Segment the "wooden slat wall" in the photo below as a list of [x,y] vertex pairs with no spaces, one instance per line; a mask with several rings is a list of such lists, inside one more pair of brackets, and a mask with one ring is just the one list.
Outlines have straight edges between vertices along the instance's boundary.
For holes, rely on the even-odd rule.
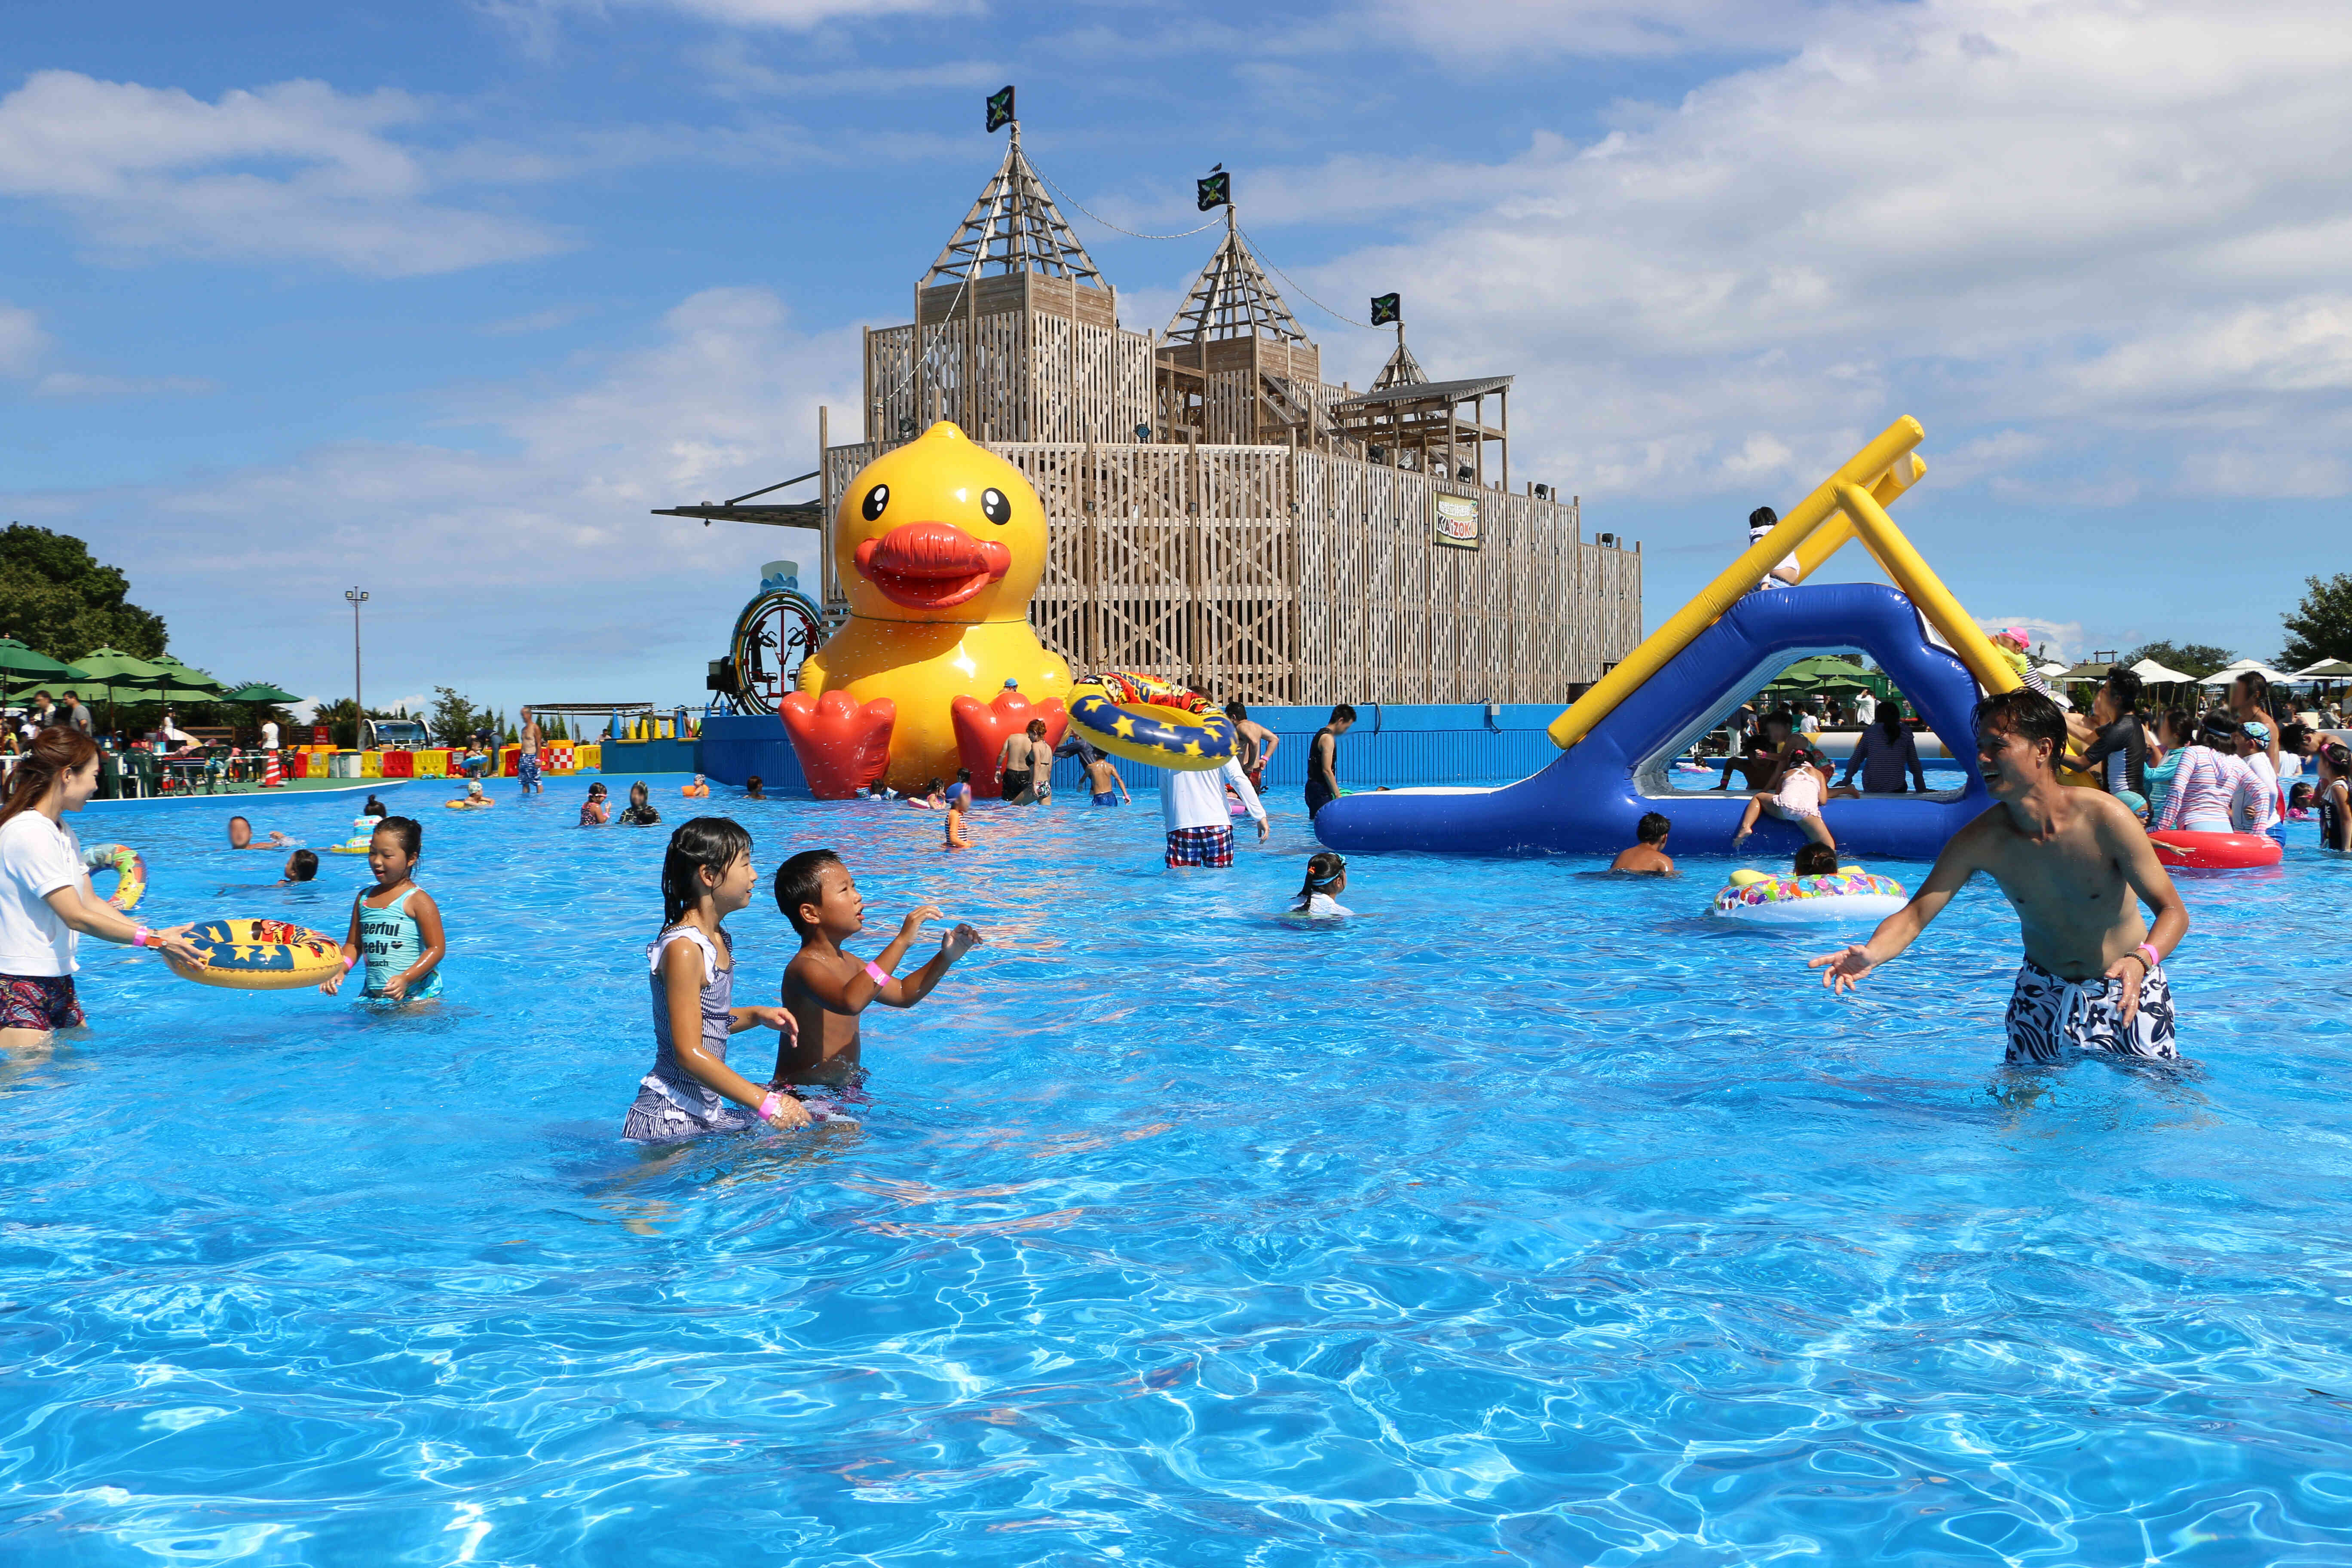
[[[1576,506],[1440,481],[1415,472],[1281,447],[997,441],[991,445],[1035,486],[1049,516],[1049,561],[1030,616],[1043,640],[1078,669],[1136,668],[1186,682],[1217,696],[1265,703],[1566,701],[1572,683],[1591,681],[1642,637],[1640,553],[1581,542]],[[1482,548],[1472,552],[1433,544],[1435,494],[1475,495],[1481,505]],[[833,447],[825,456],[832,494],[846,498],[856,471],[896,440]]]

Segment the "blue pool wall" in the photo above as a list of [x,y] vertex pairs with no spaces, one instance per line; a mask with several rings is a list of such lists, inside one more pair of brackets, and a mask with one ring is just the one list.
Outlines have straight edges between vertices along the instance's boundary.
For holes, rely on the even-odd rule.
[[[1338,773],[1344,786],[1491,782],[1520,778],[1541,770],[1560,754],[1545,731],[1567,703],[1500,704],[1491,716],[1484,704],[1356,704],[1358,722],[1339,742]],[[703,721],[699,762],[672,763],[666,771],[700,771],[716,782],[739,785],[752,773],[761,776],[768,794],[806,795],[805,779],[777,717],[713,716]],[[1302,795],[1309,740],[1329,717],[1329,706],[1252,706],[1249,716],[1280,739],[1265,774],[1269,792]],[[1162,769],[1118,759],[1116,764],[1131,791],[1157,791]],[[1085,779],[1075,757],[1058,759],[1052,776],[1057,792],[1081,792]],[[633,760],[634,748],[607,747],[604,774],[656,769]]]

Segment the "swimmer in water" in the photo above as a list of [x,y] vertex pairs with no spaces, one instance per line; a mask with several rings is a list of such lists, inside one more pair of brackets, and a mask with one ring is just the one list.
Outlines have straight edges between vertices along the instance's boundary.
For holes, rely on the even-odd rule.
[[[2049,697],[2021,688],[1979,701],[1975,717],[1979,769],[1996,804],[1962,828],[1946,846],[1908,904],[1882,921],[1867,942],[1809,960],[1829,987],[1843,993],[1904,952],[1976,871],[1993,878],[2018,914],[2024,952],[2007,1013],[2008,1060],[2053,1064],[2071,1048],[2159,1060],[2178,1058],[2173,1005],[2161,963],[2189,929],[2185,906],[2132,810],[2103,791],[2066,787],[2054,771],[2068,732],[2063,716]],[[2152,931],[2141,917],[2143,901],[2157,914]]]
[[624,1120],[623,1137],[641,1142],[665,1143],[765,1124],[782,1130],[806,1126],[814,1118],[794,1096],[751,1082],[726,1064],[730,1037],[754,1027],[776,1028],[788,1049],[797,1026],[785,1007],[731,1005],[735,954],[723,920],[750,904],[757,884],[750,834],[731,819],[698,816],[677,827],[670,840],[662,872],[665,924],[648,949],[656,1058]]
[[958,781],[947,793],[943,847],[949,851],[971,847],[966,832],[967,816],[973,798],[973,791],[967,776],[969,770],[960,770]]
[[1671,830],[1671,820],[1661,813],[1652,812],[1644,815],[1637,824],[1637,844],[1619,852],[1609,869],[1613,872],[1668,876],[1676,875],[1675,862],[1663,850]]
[[1131,803],[1131,795],[1108,753],[1096,751],[1084,765],[1091,794],[1091,804],[1095,806],[1116,806]]
[[861,1043],[858,1017],[874,1002],[898,1008],[911,1007],[930,993],[956,963],[983,939],[971,924],[956,924],[942,937],[937,952],[921,966],[902,976],[891,973],[928,921],[940,918],[939,908],[925,904],[905,918],[898,933],[873,962],[861,962],[841,946],[865,928],[862,900],[845,866],[832,850],[819,849],[797,853],[780,867],[773,881],[777,903],[803,943],[782,976],[782,1001],[796,1023],[796,1038],[788,1037],[780,1047],[772,1086],[844,1081],[859,1066]]
[[1827,846],[1816,843],[1808,843],[1796,850],[1791,873],[1796,877],[1834,876],[1840,869],[1836,851]]
[[1346,890],[1348,881],[1344,857],[1328,851],[1314,855],[1307,864],[1304,884],[1286,912],[1313,919],[1350,917],[1355,912],[1337,903],[1337,897]]
[[289,855],[285,866],[280,886],[287,886],[310,882],[315,878],[319,864],[318,854],[305,848],[295,850]]
[[226,826],[229,847],[235,850],[256,848],[272,850],[293,848],[295,844],[281,831],[272,830],[265,839],[257,839],[249,821],[242,816],[233,816]]
[[345,968],[319,987],[325,994],[335,995],[351,967],[365,960],[363,995],[368,1000],[396,1002],[433,999],[441,994],[442,984],[437,966],[446,953],[446,937],[436,902],[411,879],[421,852],[421,826],[410,817],[386,816],[375,826],[367,858],[377,882],[355,898],[349,931],[342,946]]
[[446,803],[450,809],[491,809],[495,803],[486,795],[482,781],[471,780],[467,782],[467,791],[464,795]]

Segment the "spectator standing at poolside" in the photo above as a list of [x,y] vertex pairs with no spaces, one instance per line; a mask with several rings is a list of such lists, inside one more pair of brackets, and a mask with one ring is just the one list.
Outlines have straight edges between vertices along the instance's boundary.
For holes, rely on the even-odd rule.
[[57,722],[49,693],[45,689],[39,689],[33,694],[25,716],[22,731],[23,737],[29,742],[40,732]]
[[1261,843],[1268,837],[1269,826],[1265,808],[1236,759],[1229,758],[1215,770],[1169,771],[1160,786],[1166,839],[1165,864],[1170,868],[1188,867],[1228,868],[1233,863],[1234,836],[1225,791],[1231,789],[1255,822]]
[[79,700],[77,692],[68,690],[64,692],[58,716],[58,721],[87,735],[93,733],[93,721],[89,710]]
[[1864,791],[1872,794],[1904,793],[1906,772],[1920,794],[1928,791],[1914,736],[1903,723],[1899,706],[1891,702],[1878,711],[1876,722],[1864,726],[1859,734],[1840,784],[1841,791],[1851,791],[1856,770],[1862,771]]
[[1244,704],[1237,700],[1226,704],[1225,712],[1234,724],[1236,732],[1236,754],[1254,788],[1263,794],[1265,769],[1279,743],[1278,736],[1249,717]]
[[[1310,742],[1305,797],[1310,818],[1340,795],[1336,777],[1336,740],[1349,731],[1357,718],[1351,704],[1335,704],[1326,725],[1318,730]],[[1264,835],[1263,811],[1255,805],[1256,797],[1254,791],[1242,798],[1253,805],[1253,815],[1259,816],[1263,838]]]
[[1865,689],[1857,695],[1854,703],[1854,719],[1857,725],[1865,728],[1873,722],[1876,716],[1878,703],[1874,692]]
[[[1756,584],[1759,591],[1770,591],[1794,585],[1799,582],[1802,568],[1793,551]],[[1764,505],[1752,511],[1748,520],[1748,542],[1751,548],[1768,535],[1780,521],[1774,509]]]

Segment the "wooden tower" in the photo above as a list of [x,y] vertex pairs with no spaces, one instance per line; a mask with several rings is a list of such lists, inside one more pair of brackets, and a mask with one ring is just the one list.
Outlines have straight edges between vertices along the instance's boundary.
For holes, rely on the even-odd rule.
[[1154,362],[1160,439],[1244,445],[1314,445],[1327,396],[1320,373],[1319,348],[1308,339],[1243,239],[1233,207],[1227,205],[1225,238],[1193,281],[1162,338]]
[[936,419],[951,419],[975,438],[987,441],[1132,441],[1150,421],[1150,339],[1118,326],[1116,295],[1068,225],[1023,151],[1015,121],[1003,163],[916,288],[914,325],[866,332],[866,437],[887,445],[909,438]]

